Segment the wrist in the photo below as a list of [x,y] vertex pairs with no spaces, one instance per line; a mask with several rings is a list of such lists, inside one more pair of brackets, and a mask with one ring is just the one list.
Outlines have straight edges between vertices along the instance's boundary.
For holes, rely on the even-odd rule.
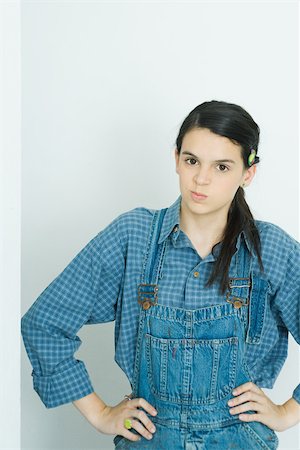
[[281,405],[285,413],[286,425],[286,429],[287,429],[299,423],[300,421],[300,404],[293,398],[288,399],[285,403]]
[[81,413],[91,424],[95,426],[101,414],[107,406],[99,396],[94,392],[84,397],[73,402],[74,405]]

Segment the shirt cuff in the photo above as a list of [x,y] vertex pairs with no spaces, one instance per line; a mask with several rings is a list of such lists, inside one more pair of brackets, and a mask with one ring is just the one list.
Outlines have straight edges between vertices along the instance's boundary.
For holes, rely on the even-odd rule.
[[292,397],[293,398],[300,404],[300,384],[294,389]]
[[52,408],[81,398],[95,391],[94,390],[88,373],[83,362],[78,360],[76,360],[71,362],[71,366],[62,372],[47,376],[38,376],[33,369],[31,374],[33,378],[33,387],[40,397],[46,408]]

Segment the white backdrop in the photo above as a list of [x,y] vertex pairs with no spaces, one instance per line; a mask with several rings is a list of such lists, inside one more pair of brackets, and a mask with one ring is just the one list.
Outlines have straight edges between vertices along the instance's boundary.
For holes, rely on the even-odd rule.
[[[255,181],[246,191],[247,199],[257,219],[268,220],[280,226],[299,240],[298,155],[298,2],[102,2],[24,1],[22,5],[22,310],[22,315],[42,291],[64,268],[86,243],[119,214],[137,206],[160,208],[168,206],[178,197],[179,189],[173,154],[175,140],[181,123],[190,110],[204,101],[215,99],[241,104],[261,127],[260,162]],[[22,450],[64,450],[113,449],[112,437],[97,433],[71,404],[47,410],[32,389],[31,366],[22,346]],[[113,360],[113,323],[83,327],[78,334],[84,343],[75,356],[84,361],[91,376],[95,390],[107,404],[117,404],[130,389],[128,381]],[[282,403],[290,398],[299,378],[297,346],[291,336],[289,356],[273,390],[265,390],[274,402]],[[297,449],[299,444],[299,426],[278,434],[281,449]]]
[[21,345],[20,329],[21,269],[20,265],[21,241],[21,90],[21,61],[20,42],[21,30],[20,23],[21,15],[19,2],[0,2],[0,449],[5,450],[9,449],[20,450],[20,357]]

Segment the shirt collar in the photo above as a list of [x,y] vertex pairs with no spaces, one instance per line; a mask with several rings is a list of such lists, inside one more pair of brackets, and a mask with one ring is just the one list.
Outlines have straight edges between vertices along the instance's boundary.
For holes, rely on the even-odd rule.
[[[175,202],[167,209],[163,222],[159,239],[157,244],[161,244],[166,238],[168,238],[172,231],[176,232],[179,228],[180,220],[180,210],[182,197],[183,196],[179,195]],[[244,231],[239,234],[236,245],[237,250],[239,250],[241,244],[241,240],[244,240],[250,252],[251,252],[251,245]]]
[[167,210],[164,217],[160,235],[158,242],[158,244],[162,243],[171,233],[176,226],[179,228],[180,220],[181,195],[179,195],[179,196],[176,200]]

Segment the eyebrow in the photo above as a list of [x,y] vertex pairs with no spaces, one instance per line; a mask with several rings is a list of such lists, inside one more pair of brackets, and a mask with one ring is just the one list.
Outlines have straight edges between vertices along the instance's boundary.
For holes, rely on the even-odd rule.
[[[216,160],[212,162],[219,163],[225,163],[225,162],[234,164],[237,163],[233,160],[229,159],[219,159],[221,160]],[[192,153],[187,151],[182,151],[181,154],[189,155],[194,157],[194,158],[198,159],[198,157]]]

